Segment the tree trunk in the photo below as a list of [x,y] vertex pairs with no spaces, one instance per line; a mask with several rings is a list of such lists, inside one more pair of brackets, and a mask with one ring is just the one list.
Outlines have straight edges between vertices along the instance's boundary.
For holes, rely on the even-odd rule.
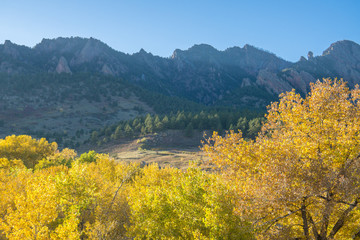
[[301,208],[301,213],[303,221],[303,227],[304,233],[306,240],[309,240],[310,238],[309,232],[309,228],[307,218],[306,208],[305,204],[306,198],[303,198],[303,200]]
[[330,195],[328,191],[326,194],[326,198],[323,199],[327,202],[325,202],[325,208],[323,214],[323,218],[321,224],[321,229],[320,231],[321,239],[326,239],[327,233],[327,229],[328,227],[331,214],[334,204],[334,203],[331,198],[331,193]]

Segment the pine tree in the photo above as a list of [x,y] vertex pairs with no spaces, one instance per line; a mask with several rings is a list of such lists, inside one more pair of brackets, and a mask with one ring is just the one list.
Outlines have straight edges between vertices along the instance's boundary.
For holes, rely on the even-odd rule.
[[154,130],[153,118],[152,117],[150,114],[147,114],[145,120],[144,125],[145,123],[145,129],[146,133],[152,133]]
[[169,128],[169,119],[167,115],[166,114],[162,120],[162,123],[164,128],[167,129]]
[[125,126],[124,131],[125,135],[128,137],[133,137],[134,132],[131,126],[127,123]]
[[160,120],[159,116],[157,115],[156,114],[154,121],[154,127],[155,131],[162,131],[163,129],[163,124]]

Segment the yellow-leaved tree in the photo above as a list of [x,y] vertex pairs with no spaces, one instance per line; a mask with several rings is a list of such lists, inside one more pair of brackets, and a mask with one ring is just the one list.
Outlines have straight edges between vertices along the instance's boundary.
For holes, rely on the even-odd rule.
[[[78,159],[74,150],[66,149],[59,151],[46,151],[37,144],[37,140],[33,139],[29,136],[13,136],[0,141],[0,153],[7,158],[0,157],[0,239],[124,239],[126,235],[125,225],[129,223],[129,207],[127,201],[127,189],[138,169],[138,164],[117,163],[106,154],[98,154],[93,151],[83,154]],[[27,162],[27,156],[33,156],[32,163],[37,163],[33,169],[26,168],[22,161]],[[52,146],[45,141],[38,142],[42,146]],[[21,146],[24,146],[24,152],[21,151]]]
[[226,174],[233,184],[237,184],[239,197],[238,213],[246,215],[257,230],[258,236],[262,238],[279,239],[358,239],[360,235],[360,211],[359,207],[360,193],[360,93],[358,86],[350,90],[342,80],[325,79],[311,85],[311,92],[304,98],[292,91],[282,95],[279,102],[274,103],[270,106],[262,129],[255,141],[245,141],[240,134],[231,132],[225,137],[221,137],[215,133],[204,148],[211,159]]
[[237,215],[234,212],[235,201],[233,187],[222,181],[222,177],[217,174],[210,174],[192,166],[185,171],[173,168],[158,169],[158,165],[154,165],[146,166],[141,173],[135,179],[128,193],[128,202],[130,206],[130,223],[128,226],[128,235],[136,239],[199,239],[203,240],[224,239],[253,239],[250,226]]
[[38,139],[40,140],[35,139],[30,136],[26,135],[21,135],[17,136],[13,135],[12,136],[8,136],[4,139],[0,139],[0,158],[5,158],[9,160],[22,160],[25,166],[29,168],[34,168],[37,163],[44,158],[54,154],[59,146],[54,142],[50,143],[44,138]]
[[37,172],[33,174],[29,171],[23,170],[18,173],[17,176],[12,176],[14,181],[19,182],[17,185],[18,189],[11,189],[9,183],[8,191],[12,191],[13,195],[9,193],[1,194],[4,197],[10,197],[12,201],[8,206],[5,212],[6,214],[0,220],[0,231],[6,234],[7,239],[49,239],[51,230],[49,226],[55,221],[58,216],[57,210],[58,202],[55,197],[55,184],[50,175],[42,172]]

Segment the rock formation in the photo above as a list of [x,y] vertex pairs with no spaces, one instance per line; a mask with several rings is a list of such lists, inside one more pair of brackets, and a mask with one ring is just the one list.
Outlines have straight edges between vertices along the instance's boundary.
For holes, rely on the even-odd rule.
[[352,86],[360,83],[360,47],[357,43],[346,40],[334,43],[319,56],[315,56],[310,50],[306,58],[302,57],[298,62],[293,63],[283,60],[274,54],[249,45],[242,47],[233,47],[220,51],[209,45],[205,44],[195,45],[187,50],[176,49],[170,58],[164,58],[153,55],[142,49],[137,53],[130,55],[116,51],[100,41],[92,38],[88,39],[75,37],[70,38],[45,39],[33,48],[17,45],[8,41],[0,46],[0,72],[8,74],[46,72],[68,73],[85,72],[109,75],[123,78],[131,83],[150,90],[181,97],[206,104],[214,104],[259,105],[259,102],[266,104],[280,93],[294,88],[304,95],[309,89],[309,83],[323,77],[334,77],[343,78]]

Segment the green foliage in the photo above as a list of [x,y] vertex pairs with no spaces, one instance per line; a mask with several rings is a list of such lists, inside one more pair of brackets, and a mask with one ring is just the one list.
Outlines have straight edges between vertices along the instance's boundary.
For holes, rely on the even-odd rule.
[[90,142],[96,142],[99,136],[99,135],[97,131],[93,131],[91,134],[90,140],[92,141]]
[[244,135],[247,132],[248,128],[248,122],[246,117],[240,117],[237,122],[236,125],[235,129],[231,129],[233,130],[237,130],[236,129],[241,131]]
[[194,130],[210,130],[220,132],[231,129],[242,132],[244,137],[251,138],[255,138],[256,135],[260,130],[264,118],[258,116],[262,114],[261,112],[251,111],[234,111],[227,109],[220,108],[209,111],[193,112],[187,112],[179,111],[176,113],[171,113],[163,116],[147,114],[145,117],[139,116],[131,120],[121,122],[116,125],[111,126],[107,126],[102,129],[93,132],[89,140],[94,143],[99,141],[103,142],[104,137],[108,137],[114,140],[115,139],[143,136],[147,134],[163,131],[168,129],[183,130],[185,135],[189,137],[192,136]]
[[155,91],[159,90],[157,89],[153,91],[146,90],[138,87],[134,89],[136,95],[140,97],[141,100],[145,102],[154,109],[156,113],[161,114],[167,114],[171,112],[184,111],[200,111],[207,108],[203,104],[196,103],[185,98],[178,97],[174,96],[167,96],[166,93],[161,94]]
[[154,131],[153,120],[152,116],[149,114],[147,114],[144,121],[145,127],[145,131],[148,133],[152,133]]
[[162,131],[164,129],[164,125],[161,121],[158,115],[156,115],[154,121],[154,127],[155,131]]
[[[73,69],[75,73],[71,74],[38,73],[36,74],[13,74],[15,75],[0,74],[0,83],[2,86],[0,93],[24,96],[27,98],[30,96],[39,96],[33,100],[35,108],[49,105],[58,105],[63,103],[73,105],[72,103],[81,101],[96,102],[101,102],[108,115],[120,107],[116,102],[119,97],[138,97],[141,102],[146,104],[154,110],[156,114],[150,115],[151,119],[145,123],[143,118],[144,108],[139,106],[134,106],[134,110],[138,111],[139,116],[132,120],[122,122],[114,126],[106,126],[105,128],[90,132],[77,129],[74,134],[61,131],[55,132],[45,129],[25,130],[25,133],[38,138],[44,137],[52,141],[56,141],[62,147],[78,147],[80,143],[84,141],[84,135],[89,138],[87,142],[100,145],[109,141],[128,137],[138,136],[170,129],[179,129],[183,130],[192,122],[194,130],[218,130],[216,131],[228,130],[231,124],[236,125],[236,120],[241,116],[250,119],[259,116],[258,110],[245,111],[223,106],[206,106],[180,97],[168,96],[166,92],[160,93],[150,87],[147,90],[139,86],[135,86],[133,82],[128,81],[115,77],[92,73],[84,73],[77,72],[81,69]],[[127,133],[125,133],[125,128],[127,122],[131,128],[127,127]],[[79,121],[83,123],[82,117]],[[87,123],[84,128],[88,128]],[[218,117],[214,115],[218,113]]]
[[117,127],[114,133],[115,139],[120,139],[124,134],[122,130],[121,125],[117,126]]
[[262,125],[262,118],[257,118],[250,120],[248,123],[248,129],[247,134],[246,136],[250,138],[255,138],[257,134],[261,129]]
[[125,136],[130,137],[132,137],[134,133],[133,129],[132,128],[129,124],[126,124],[124,130]]
[[97,153],[94,151],[92,150],[86,153],[81,154],[79,158],[78,157],[78,162],[81,163],[88,163],[97,162],[95,161],[99,158]]

